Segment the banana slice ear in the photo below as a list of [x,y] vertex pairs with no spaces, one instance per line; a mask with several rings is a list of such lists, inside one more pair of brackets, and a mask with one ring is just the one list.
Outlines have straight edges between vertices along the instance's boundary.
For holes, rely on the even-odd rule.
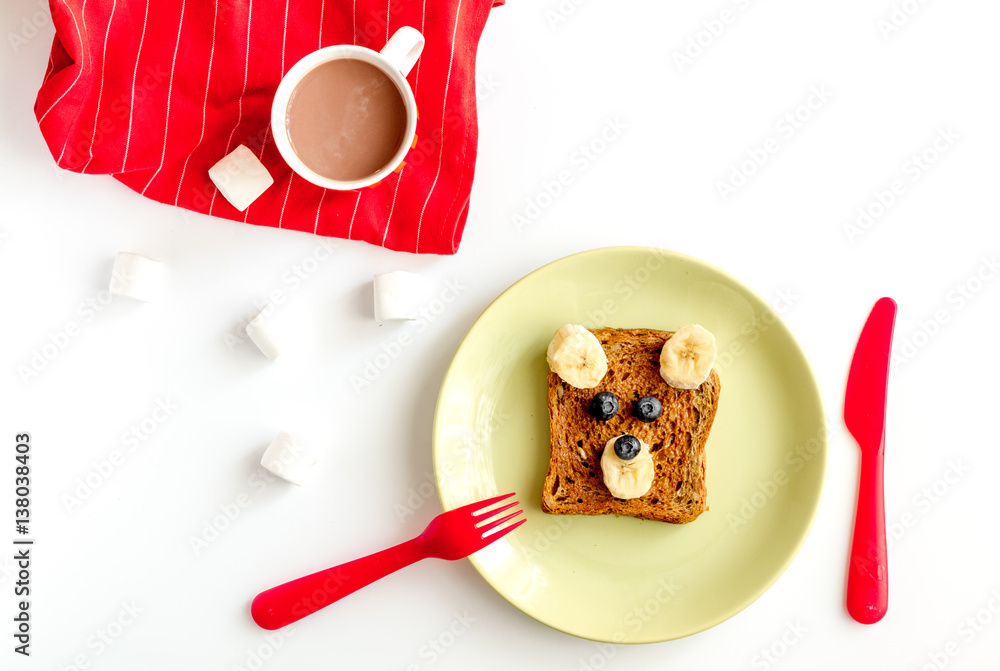
[[547,349],[547,361],[551,370],[557,374],[564,382],[576,388],[587,389],[596,387],[608,372],[608,359],[601,343],[593,333],[581,325],[566,324],[556,331]]
[[692,324],[677,330],[666,342],[661,352],[660,361],[660,373],[666,384],[679,389],[696,389],[709,377],[717,355],[715,336],[700,325]]

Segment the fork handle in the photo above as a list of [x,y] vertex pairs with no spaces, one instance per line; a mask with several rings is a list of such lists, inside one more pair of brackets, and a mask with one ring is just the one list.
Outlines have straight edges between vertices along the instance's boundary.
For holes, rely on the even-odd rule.
[[262,628],[272,630],[286,626],[339,600],[355,591],[427,556],[421,549],[416,538],[373,554],[321,571],[297,579],[261,592],[254,599],[251,606],[252,619]]
[[887,552],[884,513],[883,478],[883,448],[876,450],[862,450],[856,517],[847,584],[847,607],[851,616],[860,623],[871,624],[879,621],[886,613],[888,602]]

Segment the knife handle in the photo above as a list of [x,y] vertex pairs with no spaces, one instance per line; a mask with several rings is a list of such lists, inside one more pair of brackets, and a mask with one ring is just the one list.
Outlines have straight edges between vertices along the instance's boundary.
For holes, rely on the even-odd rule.
[[880,621],[886,612],[888,600],[887,557],[884,512],[883,473],[884,436],[883,443],[877,450],[862,449],[857,507],[847,586],[847,607],[851,616],[860,623],[871,624]]

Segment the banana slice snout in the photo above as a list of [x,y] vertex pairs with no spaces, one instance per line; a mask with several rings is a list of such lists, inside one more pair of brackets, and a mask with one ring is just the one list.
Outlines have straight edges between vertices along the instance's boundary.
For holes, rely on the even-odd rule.
[[616,454],[615,443],[624,436],[617,436],[607,441],[601,460],[601,466],[605,485],[614,497],[621,499],[632,499],[640,497],[649,491],[653,481],[655,469],[649,446],[643,441],[636,439],[640,447],[639,453],[630,459],[623,459]]
[[700,325],[692,324],[677,330],[666,342],[661,352],[660,361],[660,373],[666,384],[679,389],[696,389],[709,377],[717,355],[715,336]]
[[581,325],[567,324],[557,330],[547,349],[547,361],[550,368],[566,383],[576,388],[587,389],[596,387],[607,373],[608,367],[608,359],[600,342],[594,334]]

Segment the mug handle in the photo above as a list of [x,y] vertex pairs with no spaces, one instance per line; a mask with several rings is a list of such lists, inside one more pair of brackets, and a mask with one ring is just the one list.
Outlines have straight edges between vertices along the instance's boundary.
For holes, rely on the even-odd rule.
[[425,40],[421,33],[414,28],[405,25],[395,32],[379,53],[406,77],[420,55],[424,46]]

